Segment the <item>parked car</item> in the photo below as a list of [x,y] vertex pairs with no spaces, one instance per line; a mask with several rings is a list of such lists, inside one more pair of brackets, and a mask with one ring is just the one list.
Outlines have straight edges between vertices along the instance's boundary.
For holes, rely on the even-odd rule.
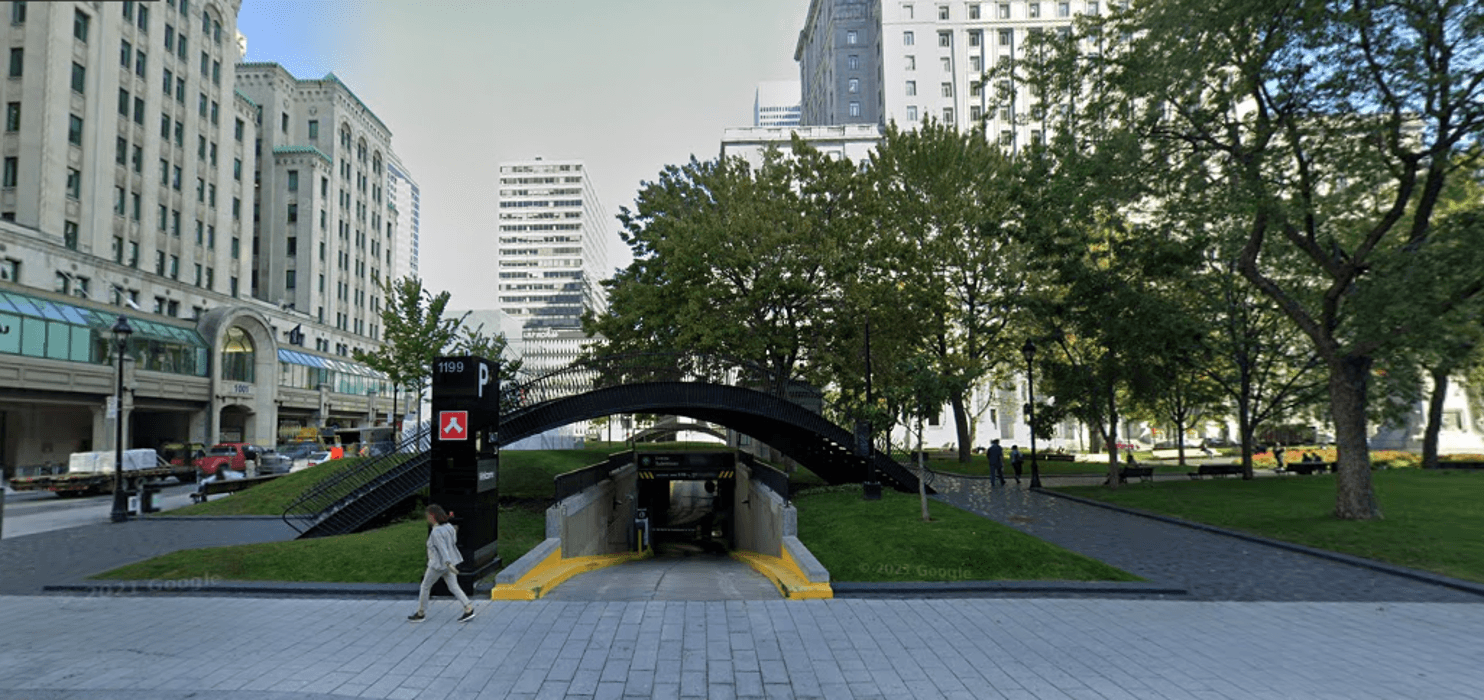
[[308,459],[308,466],[311,467],[330,461],[343,458],[344,455],[343,448],[337,447],[333,447],[327,450],[324,450],[313,453]]
[[208,449],[205,456],[197,460],[196,465],[202,474],[212,476],[222,469],[245,473],[250,460],[254,465],[258,474],[267,474],[286,473],[291,470],[292,462],[282,457],[269,448],[243,443],[221,443]]

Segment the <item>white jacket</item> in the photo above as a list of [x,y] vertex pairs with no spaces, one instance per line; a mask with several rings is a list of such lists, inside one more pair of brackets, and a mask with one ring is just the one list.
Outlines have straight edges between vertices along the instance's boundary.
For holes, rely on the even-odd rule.
[[429,568],[440,570],[455,567],[463,561],[457,545],[456,530],[452,524],[445,523],[432,528],[427,543],[428,564]]

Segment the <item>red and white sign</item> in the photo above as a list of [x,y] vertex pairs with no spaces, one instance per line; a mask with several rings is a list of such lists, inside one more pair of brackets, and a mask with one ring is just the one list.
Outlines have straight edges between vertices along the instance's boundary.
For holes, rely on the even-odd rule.
[[444,411],[439,413],[439,440],[468,440],[468,411]]

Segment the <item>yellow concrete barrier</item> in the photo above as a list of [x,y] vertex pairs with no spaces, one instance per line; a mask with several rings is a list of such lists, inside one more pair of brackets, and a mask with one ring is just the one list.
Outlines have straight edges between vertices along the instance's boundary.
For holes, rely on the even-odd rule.
[[738,550],[731,552],[732,557],[747,564],[773,582],[783,596],[788,599],[833,599],[833,591],[829,582],[810,582],[785,547],[780,558],[755,552]]
[[639,552],[564,558],[558,548],[513,584],[497,584],[491,592],[491,600],[537,600],[562,583],[574,576],[614,565],[638,560],[649,556],[649,552]]

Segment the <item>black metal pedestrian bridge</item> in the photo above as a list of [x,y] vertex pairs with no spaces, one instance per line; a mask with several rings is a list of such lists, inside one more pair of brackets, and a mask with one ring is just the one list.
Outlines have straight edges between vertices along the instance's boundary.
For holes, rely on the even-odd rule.
[[[502,384],[500,421],[496,441],[500,447],[569,424],[617,414],[676,415],[721,425],[765,443],[831,483],[860,482],[873,470],[885,485],[916,492],[917,478],[913,472],[873,448],[868,458],[855,454],[853,432],[829,419],[819,392],[799,383],[770,381],[767,372],[755,364],[705,356],[670,354],[639,354],[582,359],[569,366],[523,382]],[[288,506],[282,517],[304,538],[343,534],[362,528],[426,487],[430,480],[429,436],[426,430],[401,442],[388,454],[357,463],[324,480]]]

